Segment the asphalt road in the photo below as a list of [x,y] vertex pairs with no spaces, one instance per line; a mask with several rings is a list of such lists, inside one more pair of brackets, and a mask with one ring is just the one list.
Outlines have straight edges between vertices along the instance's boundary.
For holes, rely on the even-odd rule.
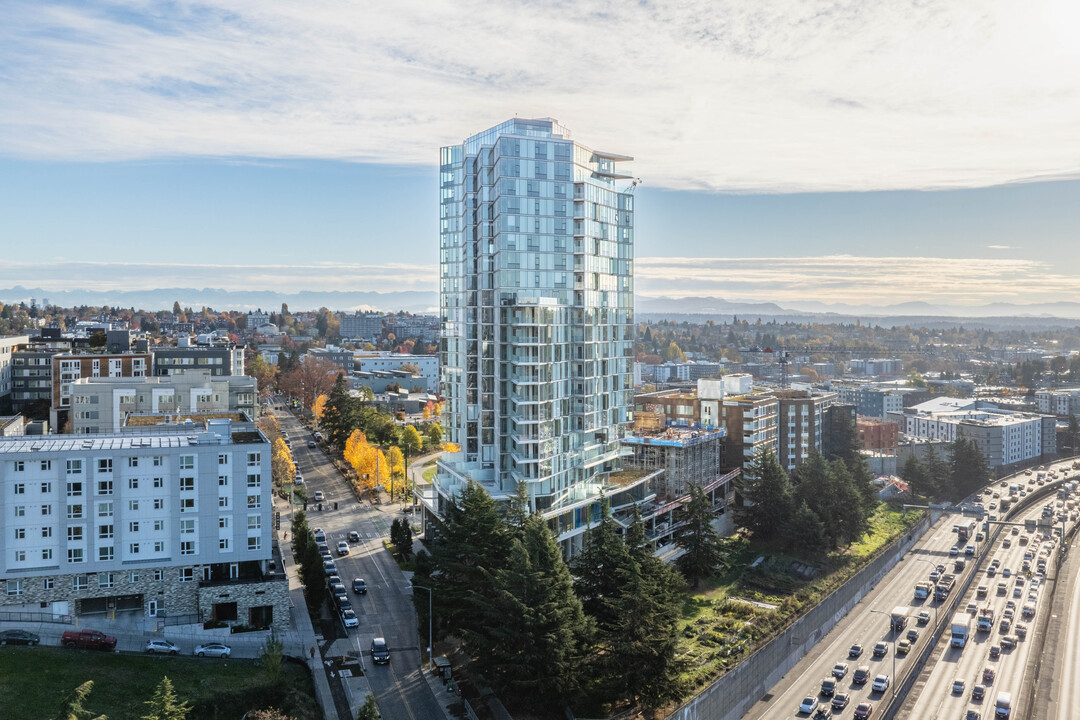
[[[309,499],[307,515],[310,528],[323,528],[340,575],[350,592],[350,598],[360,622],[359,627],[346,630],[338,620],[322,626],[348,639],[364,657],[368,678],[384,720],[423,720],[442,717],[443,712],[423,677],[420,668],[420,644],[409,584],[394,560],[382,545],[382,538],[388,538],[393,517],[408,517],[392,506],[377,508],[366,502],[358,502],[344,480],[319,448],[309,449],[306,444],[312,435],[289,413],[280,410],[275,413],[283,430],[289,432],[295,464],[304,477]],[[388,665],[374,666],[369,650],[373,637],[385,637],[391,652],[391,661]],[[339,541],[346,540],[349,531],[357,531],[362,538],[359,544],[351,543],[348,556],[337,557],[336,548]],[[351,593],[351,581],[357,577],[364,578],[369,590],[364,596]],[[321,513],[311,499],[319,489],[326,495]],[[330,509],[335,501],[340,504],[337,510]]]
[[[803,698],[811,696],[825,702],[831,700],[819,694],[822,679],[829,677],[836,662],[849,662],[850,668],[838,687],[838,692],[850,693],[849,706],[841,712],[830,713],[831,717],[851,717],[855,706],[869,700],[877,709],[884,694],[871,691],[873,678],[880,674],[895,676],[909,657],[896,655],[891,648],[897,634],[889,630],[891,609],[899,605],[908,606],[912,618],[900,638],[910,629],[916,629],[920,636],[909,656],[914,658],[927,641],[929,626],[919,626],[914,618],[922,610],[928,610],[932,622],[937,601],[913,601],[913,587],[917,581],[925,579],[938,564],[945,564],[951,572],[953,558],[949,558],[949,548],[955,544],[956,536],[951,532],[956,516],[944,515],[904,557],[822,641],[760,701],[746,714],[746,718],[783,719],[807,716],[798,712]],[[869,666],[871,679],[865,685],[855,685],[851,679],[855,671],[861,665]],[[891,643],[885,657],[873,657],[873,647],[879,640]],[[849,650],[853,644],[861,644],[864,650],[859,658],[848,658]]]
[[[997,694],[1004,690],[1012,693],[1014,708],[1021,697],[1030,654],[1039,643],[1033,643],[1037,620],[1048,604],[1044,580],[1033,588],[1031,574],[1020,573],[1025,554],[1030,552],[1036,559],[1045,548],[1049,558],[1047,566],[1049,578],[1056,572],[1052,548],[1056,549],[1056,542],[1047,546],[1021,527],[1014,536],[1008,528],[1003,530],[978,569],[979,574],[958,608],[962,613],[972,602],[978,607],[991,607],[994,611],[994,626],[991,632],[976,632],[973,623],[971,636],[964,648],[952,648],[948,629],[944,633],[927,665],[897,717],[904,718],[963,718],[967,710],[974,710],[982,717],[991,716]],[[999,646],[1006,635],[1017,636],[1015,629],[1003,630],[999,624],[1009,603],[1013,603],[1014,621],[1028,626],[1028,634],[1012,651],[1002,648],[999,658],[990,658],[990,647]],[[1030,619],[1021,618],[1021,609],[1028,600],[1036,601],[1036,614]],[[1017,519],[1039,518],[1043,502]],[[984,687],[985,697],[982,701],[973,699],[972,690],[976,685]],[[983,681],[983,668],[992,668],[995,678],[991,681]],[[993,577],[988,575],[988,568],[995,559],[1001,564]],[[979,585],[986,588],[986,597],[978,598]],[[953,687],[957,680],[963,681],[963,689]],[[1026,545],[1020,542],[1021,536],[1029,539]],[[1048,501],[1057,502],[1056,496],[1051,496]],[[1007,567],[1010,577],[1003,576]],[[1031,559],[1033,571],[1037,564]]]

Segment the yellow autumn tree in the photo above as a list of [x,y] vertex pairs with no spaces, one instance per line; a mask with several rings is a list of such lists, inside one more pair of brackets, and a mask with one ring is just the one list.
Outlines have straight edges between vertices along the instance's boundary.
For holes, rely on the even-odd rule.
[[363,432],[357,429],[353,431],[347,439],[343,455],[346,462],[356,471],[359,466],[361,456],[365,448],[368,447],[366,436]]
[[387,458],[390,468],[390,473],[392,480],[393,489],[396,496],[400,496],[407,491],[406,470],[404,460],[404,456],[401,450],[398,446],[391,446],[387,453]]
[[296,471],[295,464],[291,455],[291,452],[282,439],[279,437],[274,441],[271,460],[272,478],[274,483],[279,486],[294,481]]
[[368,444],[359,455],[359,463],[356,471],[362,485],[367,488],[373,488],[377,485],[389,486],[390,476],[389,464],[383,452],[378,448]]
[[328,400],[328,396],[324,394],[320,394],[316,399],[312,408],[312,413],[316,422],[320,422],[325,411],[326,405]]

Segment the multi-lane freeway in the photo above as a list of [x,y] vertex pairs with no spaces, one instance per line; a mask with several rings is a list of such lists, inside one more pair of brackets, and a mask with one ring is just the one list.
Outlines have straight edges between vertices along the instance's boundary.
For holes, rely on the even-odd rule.
[[[336,618],[321,625],[324,632],[348,638],[357,652],[363,653],[367,669],[366,676],[376,697],[383,718],[390,720],[414,720],[443,717],[443,711],[421,674],[419,642],[409,583],[381,543],[387,537],[394,516],[407,517],[390,505],[382,510],[357,501],[342,478],[320,449],[306,447],[311,435],[290,413],[279,410],[276,414],[282,429],[290,435],[294,460],[305,481],[309,499],[319,490],[324,496],[322,512],[309,500],[307,516],[310,527],[320,527],[325,531],[327,543],[336,557],[335,547],[353,531],[359,533],[362,541],[352,544],[348,555],[334,558],[339,574],[350,591],[353,578],[364,578],[368,589],[365,595],[349,594],[360,623],[359,627],[347,630]],[[370,655],[370,644],[374,637],[386,638],[392,659],[388,665],[374,665]],[[331,509],[336,501],[339,509]]]
[[[984,714],[993,704],[997,689],[1005,684],[1021,686],[1027,651],[1024,640],[995,660],[995,682],[985,685],[985,700],[971,704],[972,685],[982,683],[982,672],[989,662],[989,647],[1002,637],[999,622],[1008,601],[1017,603],[1012,612],[1020,623],[1022,609],[1032,591],[1030,579],[1026,575],[1020,585],[1015,577],[1029,548],[1037,558],[1044,542],[1023,530],[1005,529],[989,549],[974,541],[976,556],[964,555],[965,542],[958,544],[954,525],[964,519],[958,514],[947,514],[932,526],[900,563],[791,671],[744,716],[749,719],[807,717],[799,708],[808,697],[827,707],[829,718],[851,718],[857,705],[870,702],[876,719],[898,690],[896,678],[906,676],[905,668],[923,655],[937,621],[945,626],[940,647],[935,648],[910,698],[905,699],[897,717],[962,718],[968,706]],[[965,597],[957,609],[966,612],[980,585],[987,586],[987,597],[978,599],[978,604],[995,606],[995,625],[992,633],[976,633],[973,620],[969,647],[963,650],[948,648],[951,616],[945,617],[956,595],[971,578],[970,598]],[[956,589],[943,601],[914,599],[915,584],[942,570],[956,576]],[[834,695],[822,694],[822,681],[832,677],[837,662],[848,664],[833,692],[847,695],[847,706],[836,710],[830,706]],[[908,607],[907,625],[899,632],[890,629],[892,608],[900,605]],[[1032,598],[1037,604],[1036,619],[1044,606],[1041,578]],[[996,483],[988,489],[984,504],[990,504],[993,492],[1009,492]],[[889,681],[885,691],[874,689],[874,680],[883,674]],[[952,685],[957,676],[964,680],[964,691],[952,695]],[[986,567],[996,559],[999,563],[992,578],[986,578]],[[874,654],[874,647],[879,641],[889,644],[884,654]],[[912,632],[910,649],[905,652],[897,647]],[[854,682],[860,667],[868,677],[864,682]],[[1035,476],[1019,476],[1008,481],[1026,483]],[[1030,511],[1037,518],[1041,513],[1042,501]],[[964,568],[957,572],[955,561],[964,557]],[[854,657],[851,648],[856,644],[863,649]],[[998,582],[1006,582],[1002,595],[998,595]],[[1010,578],[1000,577],[1008,566]],[[1080,637],[1080,616],[1075,633]],[[1026,537],[1026,545],[1020,545],[1020,536]],[[1008,536],[1009,548],[1001,547]],[[1053,494],[1046,500],[1057,502]]]

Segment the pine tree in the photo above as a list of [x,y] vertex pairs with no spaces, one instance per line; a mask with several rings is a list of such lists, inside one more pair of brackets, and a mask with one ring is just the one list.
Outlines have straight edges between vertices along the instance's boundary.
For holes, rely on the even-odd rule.
[[[93,688],[93,681],[86,681],[74,689],[62,702],[55,720],[91,720],[92,713],[83,707],[87,700]],[[94,717],[92,720],[108,720],[105,714]]]
[[723,561],[718,535],[713,524],[713,506],[699,484],[690,484],[690,501],[676,513],[677,530],[674,538],[676,545],[686,551],[676,562],[679,568],[696,589],[701,579],[710,575]]
[[358,421],[356,404],[349,393],[348,383],[343,374],[339,374],[333,387],[327,397],[320,422],[320,426],[326,433],[327,441],[341,452],[345,450],[345,443],[352,431],[358,427]]
[[738,490],[743,502],[735,508],[735,519],[739,525],[752,531],[758,539],[767,540],[778,536],[780,531],[791,515],[793,504],[793,493],[789,477],[770,450],[757,455],[749,468],[743,473]]
[[142,720],[185,720],[190,712],[190,706],[185,702],[178,701],[171,682],[166,675],[158,684],[151,699],[145,703],[148,707],[148,713],[142,716]]
[[616,526],[605,506],[599,524],[586,533],[583,549],[572,559],[572,569],[575,580],[575,591],[581,599],[586,614],[594,620],[599,634],[611,633],[618,622],[618,609],[613,605],[620,592],[622,579],[620,568],[629,561],[626,547],[616,530]]
[[929,496],[926,477],[926,469],[914,453],[907,458],[901,473],[901,477],[908,486],[914,500],[919,493]]
[[380,716],[376,703],[375,697],[368,692],[363,705],[358,709],[357,720],[379,720]]

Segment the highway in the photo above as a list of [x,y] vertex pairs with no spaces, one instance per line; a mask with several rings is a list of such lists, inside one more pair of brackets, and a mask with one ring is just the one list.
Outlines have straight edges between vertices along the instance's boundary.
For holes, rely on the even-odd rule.
[[[1048,605],[1047,593],[1042,592],[1047,579],[1052,579],[1056,571],[1054,557],[1057,545],[1053,540],[1041,541],[1039,533],[1026,531],[1022,526],[1023,519],[1039,519],[1043,505],[1042,501],[1016,519],[1022,525],[1014,529],[1004,528],[980,564],[977,578],[957,609],[964,615],[969,607],[991,607],[995,613],[991,632],[976,632],[973,623],[971,637],[964,648],[952,647],[947,629],[898,714],[899,718],[963,718],[967,710],[974,710],[980,719],[990,714],[999,691],[1012,693],[1014,708],[1021,696],[1037,620]],[[1029,629],[1027,637],[1021,638],[1016,627],[1002,628],[1000,624],[1007,609],[1013,610],[1015,624],[1020,623]],[[1038,578],[1037,562],[1040,557],[1047,558],[1047,578]],[[1029,600],[1035,603],[1036,613],[1028,619],[1022,618],[1022,609]],[[1016,648],[1010,650],[1001,643],[1005,637],[1017,638]],[[975,686],[983,687],[984,698],[980,700],[972,697]],[[1031,572],[1020,571],[1026,557],[1031,563]],[[984,681],[984,668],[992,669],[993,679]],[[997,658],[990,657],[993,646],[1001,651]],[[1044,502],[1057,502],[1057,495],[1051,495]],[[990,576],[990,569],[995,560],[998,566]],[[953,687],[959,679],[964,687]]]
[[[847,709],[828,712],[830,718],[851,717],[858,703],[871,702],[875,719],[893,697],[895,677],[904,675],[905,666],[921,656],[935,623],[937,607],[951,604],[954,594],[944,601],[914,599],[914,584],[926,580],[939,564],[956,576],[956,587],[961,588],[976,569],[960,547],[956,557],[949,554],[957,542],[954,526],[963,518],[958,514],[945,514],[895,567],[804,659],[743,716],[749,720],[807,717],[799,708],[804,698],[814,697],[823,705],[832,700],[821,693],[822,680],[829,677],[836,662],[849,663],[849,669],[835,689],[850,695]],[[935,649],[930,662],[920,678],[910,699],[905,700],[897,718],[962,718],[971,694],[971,687],[990,658],[986,633],[976,633],[972,622],[972,653],[948,648],[949,630],[945,629],[940,650]],[[1004,579],[996,570],[994,578],[987,578],[983,567],[959,609],[963,611],[969,602],[974,602],[978,585],[988,586],[987,602],[995,606],[995,628],[990,638],[1002,638],[997,625],[1007,601],[1016,601],[1015,615],[1021,623],[1020,610],[1028,599],[1029,583],[1025,577],[1021,597],[1012,597],[1017,586],[1014,571],[1020,569],[1026,547],[1019,544],[1019,535],[1010,537],[1010,548],[1002,548],[1005,530],[985,558],[986,565],[998,558],[1002,567],[1009,567],[1011,578]],[[996,688],[1021,682],[1027,651],[1024,641],[1014,651],[1001,654],[1003,660],[996,661],[1002,675],[986,690],[986,700],[973,706],[981,712],[993,705]],[[898,633],[889,630],[889,612],[898,604],[909,607],[907,628]],[[913,628],[919,635],[908,653],[895,653],[895,645]],[[987,489],[983,504],[1001,501],[991,493],[1009,494],[998,482]],[[880,674],[889,675],[890,681],[887,692],[872,691],[873,680]],[[853,675],[860,666],[868,666],[870,679],[864,684],[854,684]],[[950,688],[957,674],[966,680],[964,692],[953,697]],[[881,640],[891,645],[883,657],[873,657],[873,646]],[[848,658],[851,645],[861,644],[864,650],[859,658]],[[1006,483],[1031,481],[1034,490],[1034,476],[1011,476]],[[963,572],[953,572],[957,557],[966,557]],[[1005,595],[997,596],[997,583],[1006,581]],[[928,624],[917,618],[923,610],[931,616]],[[1030,511],[1039,516],[1043,502]],[[946,626],[952,618],[942,616],[939,621]],[[1060,463],[1054,467],[1063,471],[1068,464]],[[1080,615],[1075,633],[1080,637]],[[1041,611],[1042,597],[1035,599]]]
[[[443,712],[422,675],[420,665],[420,644],[409,584],[399,567],[382,545],[382,538],[388,538],[393,517],[409,517],[393,506],[376,508],[366,501],[358,502],[344,480],[320,449],[306,447],[311,435],[291,413],[278,409],[275,415],[290,438],[296,467],[304,477],[309,499],[307,517],[310,528],[322,527],[326,534],[327,542],[360,622],[360,627],[346,630],[334,614],[329,622],[315,623],[316,631],[322,630],[328,643],[336,637],[347,637],[357,652],[363,654],[368,679],[384,720],[413,720],[443,717]],[[375,666],[370,656],[370,644],[373,637],[384,637],[390,649],[392,661],[387,665]],[[351,543],[348,556],[337,557],[336,548],[339,541],[346,540],[350,530],[361,535],[360,544]],[[351,582],[356,577],[365,578],[368,590],[364,596],[351,593]],[[312,499],[320,489],[324,494],[323,511],[318,511]],[[339,504],[337,510],[332,510],[335,500]]]
[[[945,514],[904,557],[821,642],[760,701],[743,717],[754,719],[785,719],[800,716],[799,705],[807,695],[826,702],[830,699],[819,694],[822,680],[830,676],[835,662],[850,663],[849,672],[838,685],[837,691],[850,693],[849,707],[841,715],[850,718],[859,702],[869,701],[877,708],[890,693],[872,692],[873,679],[879,674],[894,676],[925,646],[930,625],[920,625],[914,617],[926,610],[932,624],[938,601],[913,601],[913,589],[916,582],[924,579],[941,563],[951,572],[953,567],[948,550],[955,545],[956,536],[952,531],[956,516]],[[912,618],[900,638],[904,637],[909,629],[915,629],[920,635],[909,655],[896,655],[891,645],[897,634],[890,631],[888,614],[897,605],[908,605]],[[851,679],[857,668],[864,665],[870,667],[870,681],[857,686]],[[884,657],[873,657],[873,646],[879,641],[887,641],[891,646]],[[864,648],[861,656],[855,659],[849,658],[849,647],[860,643]],[[957,583],[963,582],[958,574]]]

